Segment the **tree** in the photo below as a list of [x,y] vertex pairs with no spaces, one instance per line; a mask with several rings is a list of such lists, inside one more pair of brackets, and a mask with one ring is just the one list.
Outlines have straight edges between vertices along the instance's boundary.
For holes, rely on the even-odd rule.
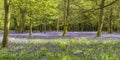
[[101,1],[100,10],[100,18],[98,27],[97,36],[98,37],[102,36],[101,35],[103,25],[103,21],[105,17],[104,14],[104,8],[103,8],[105,4],[105,0],[103,0]]
[[64,6],[65,4],[64,9],[64,28],[63,35],[61,36],[65,36],[67,32],[68,26],[69,15],[69,11],[70,1],[68,0],[64,0]]
[[112,21],[113,9],[111,7],[110,11],[109,22],[109,26],[108,33],[112,34]]
[[98,27],[97,35],[95,36],[100,37],[101,35],[101,34],[103,26],[103,21],[105,17],[104,14],[104,8],[109,6],[113,4],[119,0],[114,0],[114,1],[106,5],[105,6],[105,1],[107,0],[102,0],[100,6],[101,7],[94,10],[100,9],[100,16],[98,24],[99,22]]
[[34,0],[30,1],[30,9],[28,10],[30,10],[28,14],[29,14],[30,19],[29,24],[29,35],[32,36],[32,25],[33,27],[32,22],[33,22],[32,19],[32,14],[33,12],[32,11],[34,6],[33,5]]
[[4,33],[3,38],[2,45],[3,49],[4,47],[8,47],[8,42],[9,36],[9,32],[10,20],[10,0],[4,0],[4,4],[5,14],[4,27]]

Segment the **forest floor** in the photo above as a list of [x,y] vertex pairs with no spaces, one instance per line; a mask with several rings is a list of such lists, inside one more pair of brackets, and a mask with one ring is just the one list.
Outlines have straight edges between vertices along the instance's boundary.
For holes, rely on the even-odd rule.
[[[61,36],[62,32],[46,32],[46,34],[38,32],[34,32],[32,36],[33,37],[30,37],[28,32],[21,34],[17,34],[13,32],[10,32],[9,44],[8,48],[2,49],[0,46],[0,60],[33,60],[119,60],[120,58],[120,33],[118,33],[108,34],[107,32],[103,32],[101,37],[97,38],[96,36],[96,32],[68,32],[66,36],[63,37]],[[0,32],[0,45],[2,41],[3,32]]]

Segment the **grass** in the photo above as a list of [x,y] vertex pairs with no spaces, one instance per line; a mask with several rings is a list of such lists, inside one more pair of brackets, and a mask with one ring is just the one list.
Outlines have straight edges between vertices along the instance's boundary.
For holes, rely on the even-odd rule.
[[68,39],[63,40],[59,40],[59,39],[57,40],[45,42],[41,42],[27,43],[21,44],[23,43],[11,43],[11,45],[7,48],[3,48],[3,50],[0,46],[0,60],[118,60],[120,59],[119,55],[120,57],[120,42],[115,41],[103,40],[105,41],[95,40],[80,39],[66,40]]

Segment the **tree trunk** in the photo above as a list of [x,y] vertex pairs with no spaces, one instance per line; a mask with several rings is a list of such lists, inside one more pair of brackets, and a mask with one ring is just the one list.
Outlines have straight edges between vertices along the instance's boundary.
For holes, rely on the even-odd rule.
[[14,23],[15,33],[18,33],[18,25],[15,15],[14,17]]
[[46,34],[46,23],[44,23],[44,34]]
[[112,9],[111,7],[110,12],[109,23],[109,28],[108,33],[112,34]]
[[24,20],[25,16],[23,12],[22,14],[21,19],[20,29],[20,33],[23,33],[24,31],[25,21],[24,23],[25,18]]
[[20,19],[19,32],[17,33],[23,33],[24,32],[25,24],[25,14],[26,10],[21,8],[20,7],[21,19]]
[[105,0],[102,0],[100,7],[100,18],[98,27],[97,36],[98,37],[102,36],[101,35],[103,25],[103,21],[105,17],[104,16],[104,7],[103,9],[105,2]]
[[81,31],[85,30],[84,29],[84,25],[85,24],[81,23]]
[[32,36],[32,12],[30,12],[30,20],[29,25],[30,23],[29,32],[29,36]]
[[48,25],[49,29],[49,32],[53,31],[52,30],[52,25],[50,24]]
[[118,33],[119,31],[120,33],[120,30],[118,26],[116,29]]
[[69,2],[70,4],[69,0],[64,0],[64,6],[65,4],[64,13],[64,18],[65,16],[64,21],[64,30],[62,36],[65,36],[67,32],[68,26],[69,14],[69,4],[70,6]]
[[59,32],[59,18],[57,21],[57,32]]
[[42,33],[44,31],[43,24],[41,24],[41,29],[40,27],[41,31]]
[[9,30],[10,22],[10,0],[4,0],[5,15],[4,26],[4,33],[2,43],[2,47],[5,48],[3,47],[8,47],[9,34]]

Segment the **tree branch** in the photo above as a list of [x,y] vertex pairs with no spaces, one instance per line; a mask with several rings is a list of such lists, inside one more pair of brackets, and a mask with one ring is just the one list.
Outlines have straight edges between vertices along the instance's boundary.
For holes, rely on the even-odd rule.
[[[112,2],[107,5],[103,6],[102,8],[105,8],[117,2],[119,0],[116,0]],[[101,7],[97,8],[93,10],[97,10],[101,9]]]
[[[84,11],[84,13],[89,12],[91,12],[89,11],[93,12],[97,10],[101,9],[101,7],[97,8],[93,8],[86,11]],[[102,7],[102,8],[106,8],[106,7],[110,6],[118,1],[119,0],[114,0],[114,1]],[[79,5],[75,4],[77,6],[80,8],[81,8]]]

